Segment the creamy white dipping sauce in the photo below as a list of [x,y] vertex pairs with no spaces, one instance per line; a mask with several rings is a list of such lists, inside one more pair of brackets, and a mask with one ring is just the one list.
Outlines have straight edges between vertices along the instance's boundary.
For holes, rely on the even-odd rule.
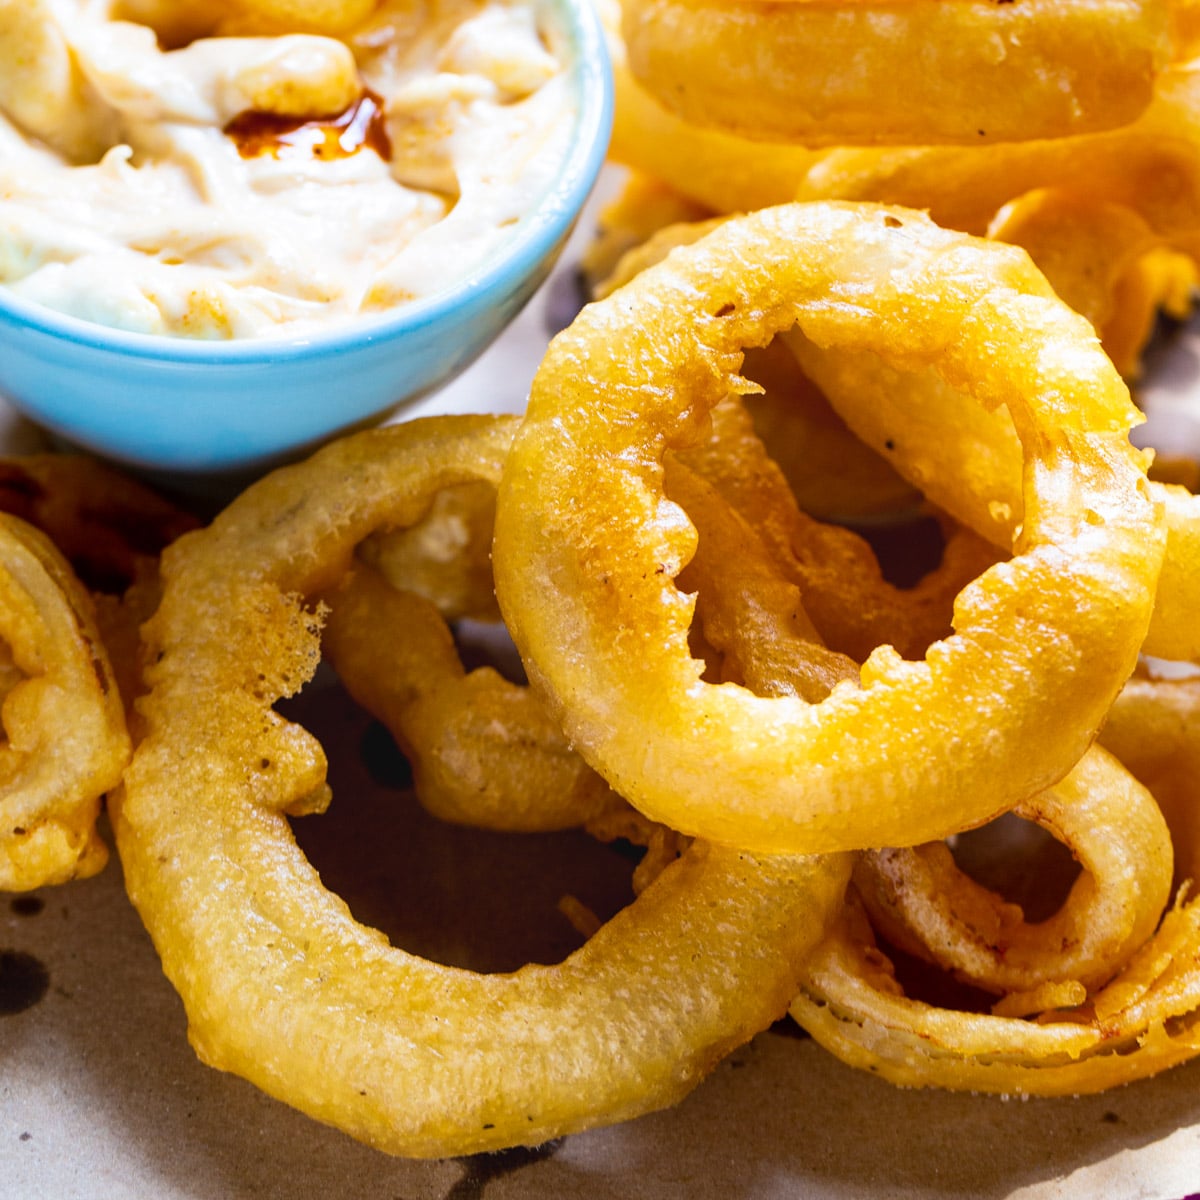
[[[87,320],[134,331],[204,338],[295,337],[439,291],[482,263],[545,192],[570,143],[574,105],[552,36],[523,0],[384,0],[367,21],[341,36],[207,37],[164,52],[150,27],[114,18],[115,0],[24,0],[24,11],[51,23],[36,85],[0,91],[0,280],[12,293]],[[382,100],[385,159],[370,143],[345,154],[324,136],[336,153],[320,158],[302,136],[247,157],[227,128],[248,111],[283,110],[283,121],[339,114],[359,99],[364,85]],[[54,77],[52,51],[60,41],[67,48]],[[9,56],[0,38],[0,73]]]

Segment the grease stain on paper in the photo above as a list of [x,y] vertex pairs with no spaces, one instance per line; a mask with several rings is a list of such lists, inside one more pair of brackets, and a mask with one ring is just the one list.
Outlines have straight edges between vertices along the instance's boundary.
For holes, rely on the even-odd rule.
[[49,973],[43,964],[33,956],[19,951],[0,951],[0,1016],[16,1015],[36,1005],[45,995],[49,985]]

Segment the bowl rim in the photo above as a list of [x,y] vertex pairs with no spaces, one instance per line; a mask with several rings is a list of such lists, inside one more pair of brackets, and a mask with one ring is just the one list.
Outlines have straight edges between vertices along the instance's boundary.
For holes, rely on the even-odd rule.
[[154,363],[186,365],[279,363],[325,357],[437,324],[454,313],[471,311],[495,292],[536,271],[538,263],[568,234],[588,198],[605,160],[613,121],[614,85],[608,46],[598,8],[592,0],[534,0],[539,9],[557,15],[570,55],[567,67],[578,104],[565,160],[531,210],[520,220],[511,239],[503,241],[470,273],[443,290],[408,301],[391,311],[346,320],[327,330],[218,341],[131,331],[80,318],[13,294],[0,283],[0,321],[80,348]]

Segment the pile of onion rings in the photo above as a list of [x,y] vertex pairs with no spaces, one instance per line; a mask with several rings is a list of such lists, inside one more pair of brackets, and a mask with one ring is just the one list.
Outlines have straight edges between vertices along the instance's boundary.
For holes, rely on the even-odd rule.
[[[1168,519],[1128,434],[1137,419],[1124,384],[1090,331],[1016,249],[938,228],[918,212],[871,205],[791,205],[674,236],[671,254],[636,249],[615,284],[550,347],[525,418],[438,418],[354,435],[252,485],[206,528],[127,495],[156,534],[117,540],[108,561],[132,581],[148,576],[157,608],[141,630],[133,757],[109,801],[127,887],[182,998],[200,1057],[390,1153],[439,1157],[538,1141],[675,1103],[728,1051],[788,1011],[837,1054],[900,1081],[999,1091],[1082,1091],[1153,1072],[1195,1054],[1200,921],[1172,869],[1197,860],[1189,776],[1195,687],[1133,676],[1171,544]],[[298,850],[288,819],[329,804],[322,747],[274,706],[309,680],[322,654],[411,759],[418,798],[442,819],[517,832],[575,827],[647,848],[633,881],[637,900],[605,924],[565,902],[588,941],[563,963],[486,976],[417,958],[355,921]],[[798,365],[805,341],[832,358],[844,346],[1010,416],[1018,441],[1024,523],[1005,550],[943,517],[944,561],[911,588],[891,583],[859,536],[804,513],[741,401],[743,349],[778,339]],[[962,873],[940,841],[1005,811],[1041,823],[1083,864],[1059,911],[1042,924]],[[82,466],[52,459],[7,466],[11,503],[71,540],[82,502],[52,508]],[[496,598],[534,687],[459,662],[450,624],[496,617]],[[920,957],[994,999],[988,1011],[960,1013],[902,994],[887,953]],[[927,403],[915,385],[897,389],[896,406]],[[981,346],[980,329],[1005,330],[1003,348]],[[114,479],[107,512],[119,513],[124,493]]]
[[[139,745],[110,806],[129,891],[182,998],[200,1057],[391,1153],[437,1157],[543,1139],[670,1104],[785,1007],[838,1054],[900,1080],[1000,1091],[1080,1091],[1151,1073],[1193,1054],[1195,910],[1172,878],[1179,815],[1155,802],[1162,762],[1121,749],[1185,693],[1133,678],[1170,548],[1169,520],[1129,435],[1139,416],[1088,324],[1058,299],[1021,250],[939,228],[918,212],[874,205],[807,204],[716,222],[663,256],[646,252],[550,346],[524,419],[440,418],[354,435],[251,486],[205,529],[185,534],[163,552],[161,605],[143,629],[146,693],[138,703]],[[417,958],[356,923],[299,852],[286,817],[323,810],[330,800],[320,745],[274,710],[310,678],[322,653],[411,759],[418,798],[447,820],[516,832],[578,827],[648,848],[635,881],[636,902],[604,925],[567,906],[590,939],[563,964],[486,977]],[[913,588],[890,583],[860,537],[804,513],[744,408],[743,350],[778,339],[865,356],[1011,420],[1019,445],[1023,522],[1004,549],[944,516],[945,561]],[[940,841],[1009,811],[1042,824],[1083,864],[1059,911],[1042,924],[962,873]],[[500,609],[534,686],[460,663],[449,622],[494,616],[489,557]],[[988,1010],[957,1013],[902,993],[887,954],[918,956],[993,999]],[[895,393],[915,421],[927,390],[914,384]],[[1108,720],[1112,750],[1095,744]]]
[[[1200,664],[1200,501],[1185,485],[1152,477],[1153,456],[1129,438],[1142,419],[1129,394],[1160,313],[1188,315],[1200,260],[1200,84],[1188,14],[1154,1],[1093,5],[1081,19],[1050,0],[1015,7],[913,0],[882,39],[880,5],[633,0],[611,21],[619,89],[615,154],[638,169],[585,263],[595,298],[548,347],[523,418],[445,417],[355,434],[252,484],[205,528],[114,478],[87,485],[110,501],[103,511],[69,498],[90,467],[51,458],[0,468],[4,635],[12,650],[2,707],[15,786],[0,799],[0,888],[59,882],[103,864],[93,825],[105,792],[128,891],[181,998],[200,1058],[388,1153],[436,1158],[537,1142],[675,1104],[729,1051],[788,1013],[836,1056],[896,1082],[1011,1094],[1076,1094],[1142,1078],[1200,1054],[1200,775],[1200,687],[1156,674],[1155,659]],[[438,819],[518,834],[573,828],[641,848],[630,904],[605,923],[568,896],[561,907],[587,941],[564,961],[491,976],[425,960],[356,921],[300,851],[289,819],[322,812],[332,801],[320,742],[276,707],[310,681],[322,657],[410,760],[416,797]],[[1017,820],[1060,842],[1076,867],[1044,912],[966,870],[965,840]],[[333,30],[343,10],[322,0],[222,0],[194,19],[256,32],[280,19]],[[455,625],[499,621],[520,654],[528,684],[461,660]],[[837,81],[788,46],[836,26],[849,38]],[[79,708],[76,780],[48,748],[64,694]],[[913,43],[928,43],[939,69],[911,74]]]

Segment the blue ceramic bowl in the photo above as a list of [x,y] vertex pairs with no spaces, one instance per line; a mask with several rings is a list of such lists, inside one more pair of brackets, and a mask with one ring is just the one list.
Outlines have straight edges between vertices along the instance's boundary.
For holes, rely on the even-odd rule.
[[513,227],[512,236],[478,271],[438,293],[386,313],[303,338],[208,342],[123,332],[65,316],[0,291],[0,395],[32,420],[73,445],[139,469],[196,476],[254,472],[298,455],[342,432],[380,420],[457,375],[497,337],[550,272],[598,175],[606,150],[612,115],[612,82],[604,37],[592,0],[544,0],[563,32],[578,113],[570,150],[554,182],[530,216]]

